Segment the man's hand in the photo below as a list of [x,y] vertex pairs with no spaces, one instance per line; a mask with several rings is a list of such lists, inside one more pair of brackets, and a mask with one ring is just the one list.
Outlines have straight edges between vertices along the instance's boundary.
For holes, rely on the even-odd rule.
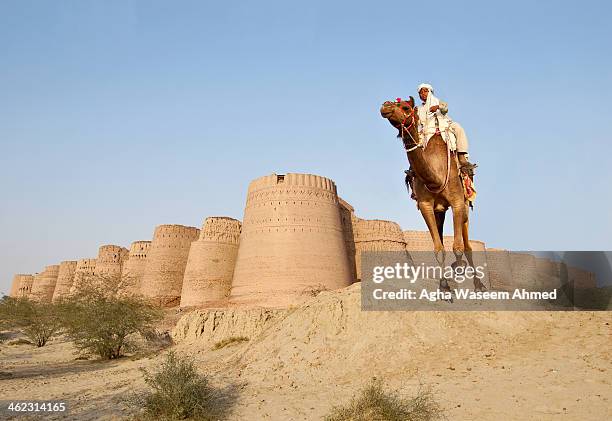
[[430,107],[429,111],[432,112],[434,112],[438,110],[439,109],[439,105],[435,105],[431,107]]

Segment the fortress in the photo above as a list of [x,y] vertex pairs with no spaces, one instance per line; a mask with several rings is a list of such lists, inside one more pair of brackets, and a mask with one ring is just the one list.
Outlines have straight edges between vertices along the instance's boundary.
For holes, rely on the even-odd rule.
[[[164,307],[208,307],[241,306],[284,307],[302,301],[315,291],[339,289],[361,280],[361,252],[366,251],[391,251],[408,253],[433,250],[433,244],[428,231],[403,231],[397,223],[391,221],[362,219],[355,215],[354,208],[338,196],[336,185],[331,179],[317,175],[290,173],[284,175],[272,174],[256,179],[249,184],[242,222],[228,217],[206,217],[201,229],[180,225],[160,225],[155,228],[152,241],[134,241],[129,249],[116,245],[100,246],[97,258],[71,260],[48,266],[36,275],[16,274],[9,295],[44,302],[54,302],[74,293],[86,278],[107,277],[118,279],[116,293],[123,296],[140,295],[152,303]],[[482,241],[471,240],[472,249],[481,253],[487,264],[488,286],[496,290],[534,286],[534,279],[542,289],[556,286],[563,270],[562,263],[528,254],[487,248]],[[574,268],[565,269],[577,288],[596,287],[595,274]],[[452,251],[453,238],[445,235],[444,243],[446,250]]]

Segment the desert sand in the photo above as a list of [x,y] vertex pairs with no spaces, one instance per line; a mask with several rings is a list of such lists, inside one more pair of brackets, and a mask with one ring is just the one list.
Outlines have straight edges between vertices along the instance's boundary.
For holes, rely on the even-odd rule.
[[[168,310],[168,317],[160,328],[171,330],[175,345],[159,353],[144,357],[128,357],[113,361],[76,360],[73,346],[63,338],[56,338],[43,348],[2,343],[0,355],[0,399],[67,400],[71,412],[55,419],[120,419],[130,415],[122,401],[129,394],[146,389],[140,368],[155,369],[169,349],[195,358],[201,372],[210,376],[212,383],[235,396],[230,420],[316,420],[325,415],[333,405],[344,403],[373,377],[383,378],[391,388],[403,387],[408,394],[415,393],[420,384],[431,388],[450,420],[612,420],[612,329],[612,314],[608,312],[362,312],[360,306],[360,285],[356,284],[341,290],[323,292],[301,305],[285,309],[230,309],[184,311]],[[249,337],[249,341],[233,344],[218,350],[210,349],[220,340],[239,336]]]

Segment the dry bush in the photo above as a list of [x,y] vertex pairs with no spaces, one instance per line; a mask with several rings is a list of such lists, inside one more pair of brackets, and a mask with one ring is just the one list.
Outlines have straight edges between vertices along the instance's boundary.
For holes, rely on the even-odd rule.
[[430,421],[443,419],[443,412],[430,390],[420,389],[416,396],[408,398],[403,396],[396,391],[385,391],[381,380],[374,379],[366,387],[345,406],[334,407],[330,413],[324,420],[329,421]]
[[216,343],[212,348],[212,350],[217,350],[233,344],[249,341],[249,337],[239,336],[232,336]]
[[319,283],[319,284],[313,286],[309,286],[303,289],[302,292],[303,295],[314,297],[318,296],[321,292],[326,291],[329,289],[323,284]]
[[49,303],[41,303],[22,298],[17,298],[5,296],[0,301],[0,324],[9,329],[16,329],[20,331],[34,344],[39,347],[44,346],[48,341],[52,337],[59,333],[62,327],[57,305]]
[[193,360],[185,357],[180,357],[170,351],[158,370],[152,373],[142,368],[146,383],[153,391],[143,396],[137,396],[132,399],[131,404],[143,412],[142,416],[137,419],[156,420],[178,420],[187,419],[208,421],[223,419],[228,411],[230,404],[230,399],[236,399],[233,395],[226,395],[223,391],[212,388],[206,376],[199,374]]
[[79,350],[94,353],[105,359],[113,359],[121,357],[129,346],[128,336],[136,333],[146,337],[153,335],[155,323],[161,319],[162,315],[161,311],[137,297],[118,297],[115,292],[120,281],[120,276],[103,276],[89,277],[80,281],[78,286],[72,295],[62,300],[60,304],[63,324],[67,335]]

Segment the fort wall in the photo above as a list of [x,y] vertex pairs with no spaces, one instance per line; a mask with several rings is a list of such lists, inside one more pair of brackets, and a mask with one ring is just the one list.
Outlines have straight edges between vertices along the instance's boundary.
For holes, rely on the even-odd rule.
[[28,298],[30,294],[34,278],[34,275],[28,274],[18,274],[19,280],[19,285],[16,297],[21,298]]
[[136,295],[140,293],[141,284],[146,264],[147,255],[151,245],[151,241],[135,241],[130,245],[129,255],[126,260],[123,261],[121,276],[121,283],[119,286],[118,294],[121,296],[127,296]]
[[69,294],[73,294],[86,280],[94,276],[95,272],[96,263],[96,259],[92,258],[88,258],[84,259],[81,259],[77,261],[73,282],[72,286],[70,287]]
[[115,245],[104,245],[99,247],[98,255],[96,262],[94,274],[95,276],[116,277],[120,277],[124,260],[126,260],[129,254],[129,250],[121,246]]
[[507,291],[513,289],[512,284],[512,263],[509,250],[495,249],[487,249],[486,258],[487,256],[487,271],[489,276],[490,286],[493,290],[500,290]]
[[147,254],[147,259],[141,283],[140,293],[154,304],[166,307],[178,306],[180,301],[183,279],[191,243],[197,239],[199,234],[199,229],[181,225],[161,225],[155,228],[153,239]]
[[340,198],[339,199],[339,206],[341,218],[341,222],[347,254],[351,271],[351,278],[353,282],[357,281],[356,250],[353,228],[353,223],[356,218],[354,208],[347,202]]
[[511,252],[510,256],[512,268],[512,286],[515,288],[524,288],[528,290],[536,290],[538,286],[538,279],[535,256],[531,254],[525,253]]
[[198,240],[191,243],[183,281],[180,305],[181,307],[204,306],[219,306],[224,305],[229,296],[233,274],[237,256],[241,229],[240,221],[226,217],[209,217],[204,221]]
[[59,265],[50,265],[45,267],[44,271],[34,276],[34,278],[31,291],[28,298],[34,301],[45,303],[50,303],[52,299],[58,276],[59,272]]
[[406,244],[403,233],[400,226],[394,222],[382,220],[367,220],[355,217],[352,222],[355,248],[355,268],[357,280],[361,281],[361,253],[364,251],[393,251],[406,252]]
[[60,263],[59,268],[57,280],[54,292],[52,297],[52,301],[55,302],[65,297],[70,294],[70,289],[73,285],[75,273],[77,265],[77,261],[64,261]]
[[310,174],[289,173],[285,175],[273,174],[256,179],[249,185],[237,260],[232,283],[230,303],[248,305],[283,306],[304,300],[311,289],[335,289],[350,285],[353,279],[342,225],[338,198],[335,183],[328,178]]

